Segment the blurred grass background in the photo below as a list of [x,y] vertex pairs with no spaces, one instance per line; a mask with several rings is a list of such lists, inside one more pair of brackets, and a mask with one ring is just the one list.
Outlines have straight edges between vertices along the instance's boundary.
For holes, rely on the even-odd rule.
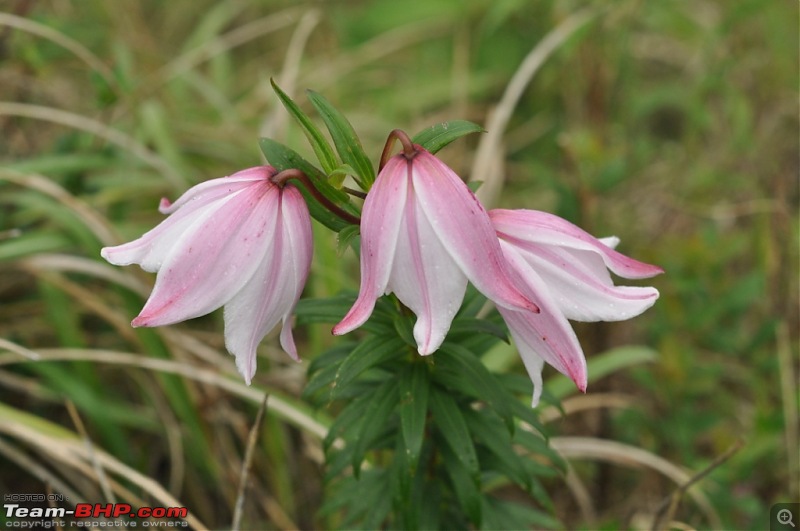
[[[306,366],[290,363],[273,338],[264,342],[253,388],[243,386],[223,348],[221,313],[164,329],[130,329],[155,277],[133,268],[112,268],[99,259],[100,247],[135,238],[158,222],[158,199],[176,196],[192,184],[262,163],[257,137],[271,136],[310,156],[309,148],[268,85],[271,76],[311,114],[303,89],[320,91],[350,118],[376,162],[387,133],[398,126],[413,133],[438,121],[461,118],[501,128],[454,144],[440,154],[458,173],[483,182],[491,206],[549,210],[600,236],[617,234],[622,252],[665,267],[667,273],[653,282],[663,294],[654,308],[631,322],[576,327],[590,361],[624,344],[648,345],[657,355],[631,356],[591,383],[587,397],[565,396],[566,416],[553,415],[549,426],[573,462],[573,476],[548,485],[560,518],[567,527],[646,527],[677,485],[656,467],[656,456],[691,475],[728,456],[697,484],[709,506],[687,498],[671,517],[699,528],[765,528],[771,503],[798,500],[798,11],[796,2],[748,0],[578,2],[570,0],[242,1],[185,0],[69,1],[6,0],[0,20],[0,492],[66,492],[73,501],[187,505],[201,526],[231,527],[249,430],[264,392],[271,393],[245,492],[241,527],[293,529],[336,526],[336,517],[316,517],[323,493],[319,438],[327,413],[311,411],[300,399]],[[315,259],[307,296],[328,296],[358,286],[354,257],[337,258],[333,235],[316,226]],[[311,325],[296,330],[305,360],[333,342],[327,326]],[[531,78],[517,69],[555,27],[560,39]],[[576,447],[577,436],[625,444],[600,456]],[[518,362],[500,353],[494,362],[504,370],[522,370]],[[637,463],[625,449],[638,448],[650,456]]]

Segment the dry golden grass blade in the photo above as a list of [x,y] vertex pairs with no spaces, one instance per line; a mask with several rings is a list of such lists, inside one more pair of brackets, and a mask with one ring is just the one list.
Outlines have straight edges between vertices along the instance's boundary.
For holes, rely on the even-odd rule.
[[574,396],[564,400],[562,403],[563,413],[558,408],[551,406],[542,409],[540,416],[540,420],[545,423],[551,422],[572,414],[587,410],[607,408],[612,409],[627,409],[637,404],[637,398],[633,396],[616,393],[597,393],[590,396],[584,395]]
[[744,446],[743,440],[739,440],[722,454],[718,456],[712,462],[699,472],[695,474],[687,481],[683,483],[670,495],[666,497],[656,511],[655,517],[653,518],[652,529],[656,530],[669,529],[676,513],[683,496],[691,486],[700,481],[721,465],[727,461]]
[[244,459],[242,464],[237,494],[234,506],[233,517],[231,527],[232,531],[239,531],[245,502],[248,479],[253,459],[254,451],[263,420],[264,414],[266,408],[268,396],[265,394],[258,409],[255,420],[248,436]]
[[567,461],[567,472],[564,479],[576,502],[581,513],[581,523],[591,529],[596,528],[597,515],[590,493],[570,463]]
[[[586,437],[555,437],[550,439],[550,446],[565,458],[569,459],[600,460],[631,468],[648,468],[656,471],[675,482],[679,486],[692,481],[692,475],[678,466],[660,457],[640,448],[615,441]],[[721,529],[722,525],[719,515],[703,492],[695,488],[687,491],[688,495],[692,498],[705,515],[712,529]]]
[[216,367],[225,373],[233,375],[238,374],[232,357],[226,353],[210,347],[192,334],[176,328],[165,327],[161,327],[156,329],[159,334],[170,347],[171,351],[179,350],[187,352],[211,366]]
[[65,406],[75,426],[76,430],[83,442],[91,465],[95,473],[99,485],[107,502],[116,503],[116,499],[111,488],[107,477],[101,466],[94,450],[94,446],[87,432],[80,416],[72,401],[67,400]]
[[168,461],[170,469],[167,485],[169,492],[179,494],[182,490],[185,478],[185,457],[181,424],[170,406],[158,381],[147,374],[132,371],[130,375],[146,391],[148,398],[154,403],[152,408],[159,419],[167,442],[167,449],[170,457]]
[[[61,403],[62,397],[58,395],[43,385],[38,377],[29,377],[7,371],[0,371],[0,386],[12,392],[12,396],[24,396],[31,397],[38,401],[54,403]],[[0,349],[4,346],[0,344]]]
[[[137,276],[118,268],[110,267],[100,262],[83,257],[54,253],[36,255],[19,261],[22,267],[35,275],[40,276],[48,272],[68,272],[84,274],[120,285],[140,295],[144,298],[148,297],[151,290],[150,286],[139,280]],[[159,334],[170,346],[190,353],[205,362],[231,373],[235,373],[235,366],[230,358],[216,349],[212,348],[189,333],[175,329],[163,327],[158,329]],[[136,337],[129,325],[130,316],[125,316],[113,310],[109,311],[107,305],[94,305],[95,309],[102,311],[101,317],[115,316],[115,322],[121,334],[129,339]],[[70,293],[82,300],[84,291],[73,289]]]
[[[96,212],[84,202],[71,194],[55,182],[42,175],[20,172],[6,168],[0,168],[0,180],[4,180],[32,190],[35,190],[51,197],[74,212],[104,245],[114,245],[120,240],[103,217]],[[2,114],[3,103],[0,103],[0,114]]]
[[[85,361],[134,367],[180,375],[195,381],[212,385],[255,403],[259,403],[266,391],[231,379],[214,371],[200,368],[184,363],[180,363],[169,360],[150,358],[130,353],[104,350],[80,349],[41,349],[35,352],[41,357],[39,361]],[[270,392],[269,407],[271,412],[283,420],[321,439],[327,434],[327,426]],[[14,354],[0,355],[0,366],[33,362]]]
[[40,354],[17,344],[0,337],[0,349],[5,349],[23,358],[34,361],[42,359],[41,358]]
[[103,123],[85,116],[50,107],[12,102],[0,102],[0,115],[7,115],[34,119],[54,123],[93,134],[129,152],[149,165],[159,172],[171,186],[175,190],[181,192],[186,188],[187,184],[181,175],[165,160],[132,137]]
[[79,503],[87,501],[59,477],[40,463],[35,461],[18,448],[0,438],[0,454],[1,454],[34,477],[38,479],[45,485],[49,486],[58,492],[68,497],[71,503]]
[[151,288],[124,270],[116,267],[111,267],[102,262],[84,257],[55,253],[41,253],[18,261],[24,268],[39,271],[68,272],[82,274],[107,281],[124,287],[144,297],[149,295]]
[[118,332],[121,337],[134,344],[140,344],[139,339],[131,326],[129,317],[109,306],[97,292],[69,280],[59,273],[30,269],[28,271],[38,278],[55,286],[74,299],[77,303],[108,323]]
[[499,196],[504,180],[504,173],[498,163],[505,159],[502,138],[509,121],[520,98],[533,77],[547,59],[572,35],[596,15],[595,9],[587,8],[573,14],[550,32],[532,49],[523,61],[508,84],[501,100],[491,113],[484,127],[488,132],[481,137],[470,176],[472,180],[484,181],[475,195],[490,209]]
[[148,94],[173,79],[218,55],[260,37],[289,26],[296,21],[299,12],[299,8],[289,8],[256,20],[228,32],[215,39],[210,40],[178,57],[169,62],[154,75],[153,80],[147,83],[143,89],[144,93]]
[[0,13],[0,25],[6,26],[33,34],[51,41],[68,50],[83,61],[96,72],[104,78],[109,87],[116,91],[117,86],[111,70],[101,59],[80,43],[53,28],[26,18],[7,13]]
[[[92,458],[82,440],[74,433],[43,420],[0,404],[0,432],[25,442],[44,454],[75,468],[85,475],[96,478],[93,467],[89,464]],[[184,506],[157,482],[122,463],[112,456],[95,447],[92,451],[102,468],[123,478],[140,488],[155,500],[167,507],[181,507]],[[126,498],[141,505],[146,505],[138,498],[115,482],[110,482],[117,492],[123,492]],[[194,529],[208,529],[190,512],[184,520]]]
[[[296,88],[300,65],[304,49],[313,30],[319,23],[322,17],[321,12],[316,9],[309,9],[301,18],[291,38],[285,55],[283,67],[277,77],[277,83],[288,96],[293,97]],[[284,139],[285,129],[289,116],[282,106],[274,105],[270,114],[265,119],[260,129],[260,136],[280,140]],[[272,91],[271,85],[267,90],[271,95]]]

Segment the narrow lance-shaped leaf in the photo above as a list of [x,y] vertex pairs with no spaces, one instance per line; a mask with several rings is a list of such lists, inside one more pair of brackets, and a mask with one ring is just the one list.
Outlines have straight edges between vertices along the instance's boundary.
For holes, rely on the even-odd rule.
[[483,497],[479,488],[477,475],[472,473],[468,468],[464,466],[463,462],[457,454],[457,450],[444,446],[441,450],[445,469],[450,477],[452,487],[458,501],[462,508],[464,513],[477,528],[480,528],[482,519],[482,499]]
[[361,143],[355,131],[349,121],[327,100],[320,94],[313,91],[308,91],[308,97],[323,119],[330,133],[342,162],[351,166],[356,172],[355,178],[361,188],[368,191],[375,179],[375,172],[371,162],[364,151]]
[[455,120],[440,123],[425,129],[413,136],[412,142],[420,145],[428,151],[434,154],[450,143],[462,137],[472,133],[485,132],[483,128],[475,123],[464,120]]
[[430,408],[434,418],[436,427],[456,456],[472,477],[477,477],[479,470],[478,460],[473,441],[465,420],[455,400],[441,388],[434,388],[429,396]]
[[429,386],[428,369],[425,363],[418,360],[412,367],[401,376],[399,381],[400,401],[399,412],[403,437],[409,468],[413,475],[416,471],[424,438],[425,424],[428,407]]
[[332,398],[336,398],[356,377],[369,368],[402,354],[406,348],[403,342],[395,336],[369,336],[356,347],[341,363],[332,383],[333,387],[331,391]]
[[338,163],[332,148],[319,129],[313,123],[310,119],[288,95],[277,85],[273,79],[269,79],[274,90],[287,110],[297,121],[301,126],[314,151],[318,158],[323,169],[327,174],[331,174],[337,166]]
[[359,477],[361,465],[368,450],[389,420],[391,412],[396,407],[398,386],[396,379],[388,379],[375,390],[363,411],[360,428],[356,437],[351,462],[355,476]]
[[476,357],[468,350],[455,343],[446,343],[441,349],[438,355],[440,366],[445,365],[447,369],[458,375],[458,379],[463,382],[461,390],[467,394],[487,401],[505,422],[510,433],[514,431],[512,404],[516,400],[501,385],[500,383]]

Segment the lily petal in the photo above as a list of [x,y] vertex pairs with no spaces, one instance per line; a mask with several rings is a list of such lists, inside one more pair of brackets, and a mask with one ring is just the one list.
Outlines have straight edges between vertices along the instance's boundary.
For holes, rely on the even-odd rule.
[[237,172],[227,177],[205,181],[194,186],[185,192],[176,201],[172,202],[163,197],[159,206],[159,211],[163,214],[170,214],[180,209],[184,212],[192,212],[218,199],[225,197],[253,184],[254,181],[263,181],[275,174],[276,170],[270,166],[259,166]]
[[101,249],[101,256],[112,264],[119,265],[129,265],[137,262],[145,271],[154,272],[159,270],[167,254],[189,226],[197,221],[199,212],[204,216],[213,216],[215,210],[247,186],[251,186],[254,181],[263,181],[275,173],[275,169],[269,166],[260,166],[238,172],[227,178],[205,181],[189,189],[171,204],[166,198],[162,198],[159,209],[162,214],[172,214],[157,226],[136,240],[122,245]]
[[567,221],[547,213],[527,210],[514,211],[504,210],[493,210],[489,214],[498,235],[502,240],[514,246],[526,261],[542,278],[567,318],[580,321],[615,321],[627,319],[640,314],[653,305],[659,296],[658,290],[651,287],[615,286],[606,267],[611,267],[620,274],[629,277],[652,276],[664,270],[635,260],[613,250],[610,245],[618,244],[618,238],[609,238],[604,241],[597,239]]
[[415,194],[434,232],[460,268],[477,289],[497,304],[508,308],[529,310],[535,312],[539,311],[537,304],[521,293],[510,279],[496,235],[486,211],[477,198],[452,170],[424,149],[420,150],[411,162],[411,169]]
[[361,281],[359,294],[353,306],[342,320],[333,329],[333,334],[338,335],[344,334],[358,327],[368,319],[374,307],[376,300],[386,292],[391,272],[407,198],[408,165],[402,157],[393,157],[387,163],[378,176],[365,200],[362,211],[361,234]]
[[196,224],[202,219],[212,218],[227,202],[234,199],[236,193],[207,201],[204,208],[199,214],[188,210],[177,211],[139,238],[128,243],[112,247],[106,247],[101,250],[101,256],[114,265],[130,265],[136,263],[144,270],[150,272],[157,272],[161,267],[168,254],[172,251],[176,242],[181,240],[183,236],[191,226]]
[[249,280],[233,298],[225,304],[224,311],[226,349],[236,357],[237,367],[249,385],[256,369],[256,349],[263,338],[282,319],[283,325],[280,337],[283,349],[295,360],[299,361],[291,330],[291,315],[303,290],[310,267],[312,252],[312,242],[310,216],[301,194],[295,187],[287,185],[283,188],[281,197],[274,209],[273,234],[257,269]]
[[658,290],[652,287],[615,286],[601,257],[594,252],[549,246],[530,244],[518,250],[526,261],[541,277],[553,295],[560,309],[568,319],[587,322],[596,321],[618,321],[631,318],[642,313],[653,305],[659,296]]
[[418,316],[413,330],[419,353],[424,356],[435,352],[443,342],[466,291],[467,280],[437,237],[414,194],[413,183],[409,179],[407,201],[399,235],[389,283],[389,290],[395,293],[401,302],[411,309]]
[[266,180],[240,191],[221,202],[221,206],[211,214],[204,212],[186,230],[167,255],[160,270],[152,293],[139,316],[132,322],[133,326],[157,326],[169,324],[204,315],[223,305],[249,281],[265,255],[274,229],[279,193],[277,186]]
[[544,212],[529,210],[513,210],[495,209],[489,212],[492,223],[500,238],[515,242],[520,247],[530,244],[550,245],[597,252],[602,258],[606,266],[617,275],[629,279],[648,278],[663,273],[663,269],[657,266],[637,261],[614,250],[578,227],[560,217]]
[[[530,297],[536,297],[542,311],[537,314],[532,312],[512,310],[498,306],[498,310],[508,325],[511,334],[530,375],[538,367],[540,373],[542,359],[573,380],[580,391],[585,392],[587,384],[587,369],[584,354],[576,336],[567,319],[563,316],[544,281],[513,246],[501,240],[501,247],[521,290]],[[535,378],[531,375],[535,385],[541,385],[541,377]],[[537,402],[540,391],[535,391],[534,402]]]

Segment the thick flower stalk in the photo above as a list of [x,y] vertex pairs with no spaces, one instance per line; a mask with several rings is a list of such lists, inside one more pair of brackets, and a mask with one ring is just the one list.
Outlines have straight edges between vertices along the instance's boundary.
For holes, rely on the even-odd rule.
[[585,391],[587,383],[585,356],[567,319],[581,321],[619,321],[639,315],[655,303],[660,293],[653,287],[614,286],[608,270],[623,278],[635,279],[652,277],[663,272],[662,268],[634,260],[614,250],[617,238],[597,239],[565,220],[551,214],[528,210],[497,210],[488,212],[504,254],[523,292],[536,299],[542,310],[539,315],[499,307],[534,385],[533,406],[538,403],[542,388],[541,371],[545,361],[572,379],[581,391]]
[[301,193],[292,185],[284,185],[272,166],[260,166],[241,171],[228,177],[206,181],[189,189],[174,204],[164,199],[158,209],[169,217],[138,239],[123,245],[101,249],[101,256],[115,265],[139,264],[144,270],[158,273],[153,291],[139,315],[132,322],[133,326],[162,326],[201,316],[224,306],[225,336],[226,349],[235,356],[237,368],[249,385],[256,368],[256,349],[261,340],[279,321],[283,322],[280,338],[282,349],[297,361],[298,357],[291,329],[291,316],[302,291],[309,271],[312,254],[312,241],[310,215]]
[[361,226],[361,285],[357,300],[343,320],[333,328],[334,335],[344,334],[358,327],[368,319],[378,297],[391,292],[418,316],[413,331],[420,355],[432,354],[440,347],[463,300],[468,280],[499,306],[531,313],[540,311],[535,301],[524,295],[514,282],[486,211],[462,180],[447,166],[419,145],[412,145],[404,134],[395,132],[388,144],[396,137],[403,141],[404,151],[387,160],[364,202]]

